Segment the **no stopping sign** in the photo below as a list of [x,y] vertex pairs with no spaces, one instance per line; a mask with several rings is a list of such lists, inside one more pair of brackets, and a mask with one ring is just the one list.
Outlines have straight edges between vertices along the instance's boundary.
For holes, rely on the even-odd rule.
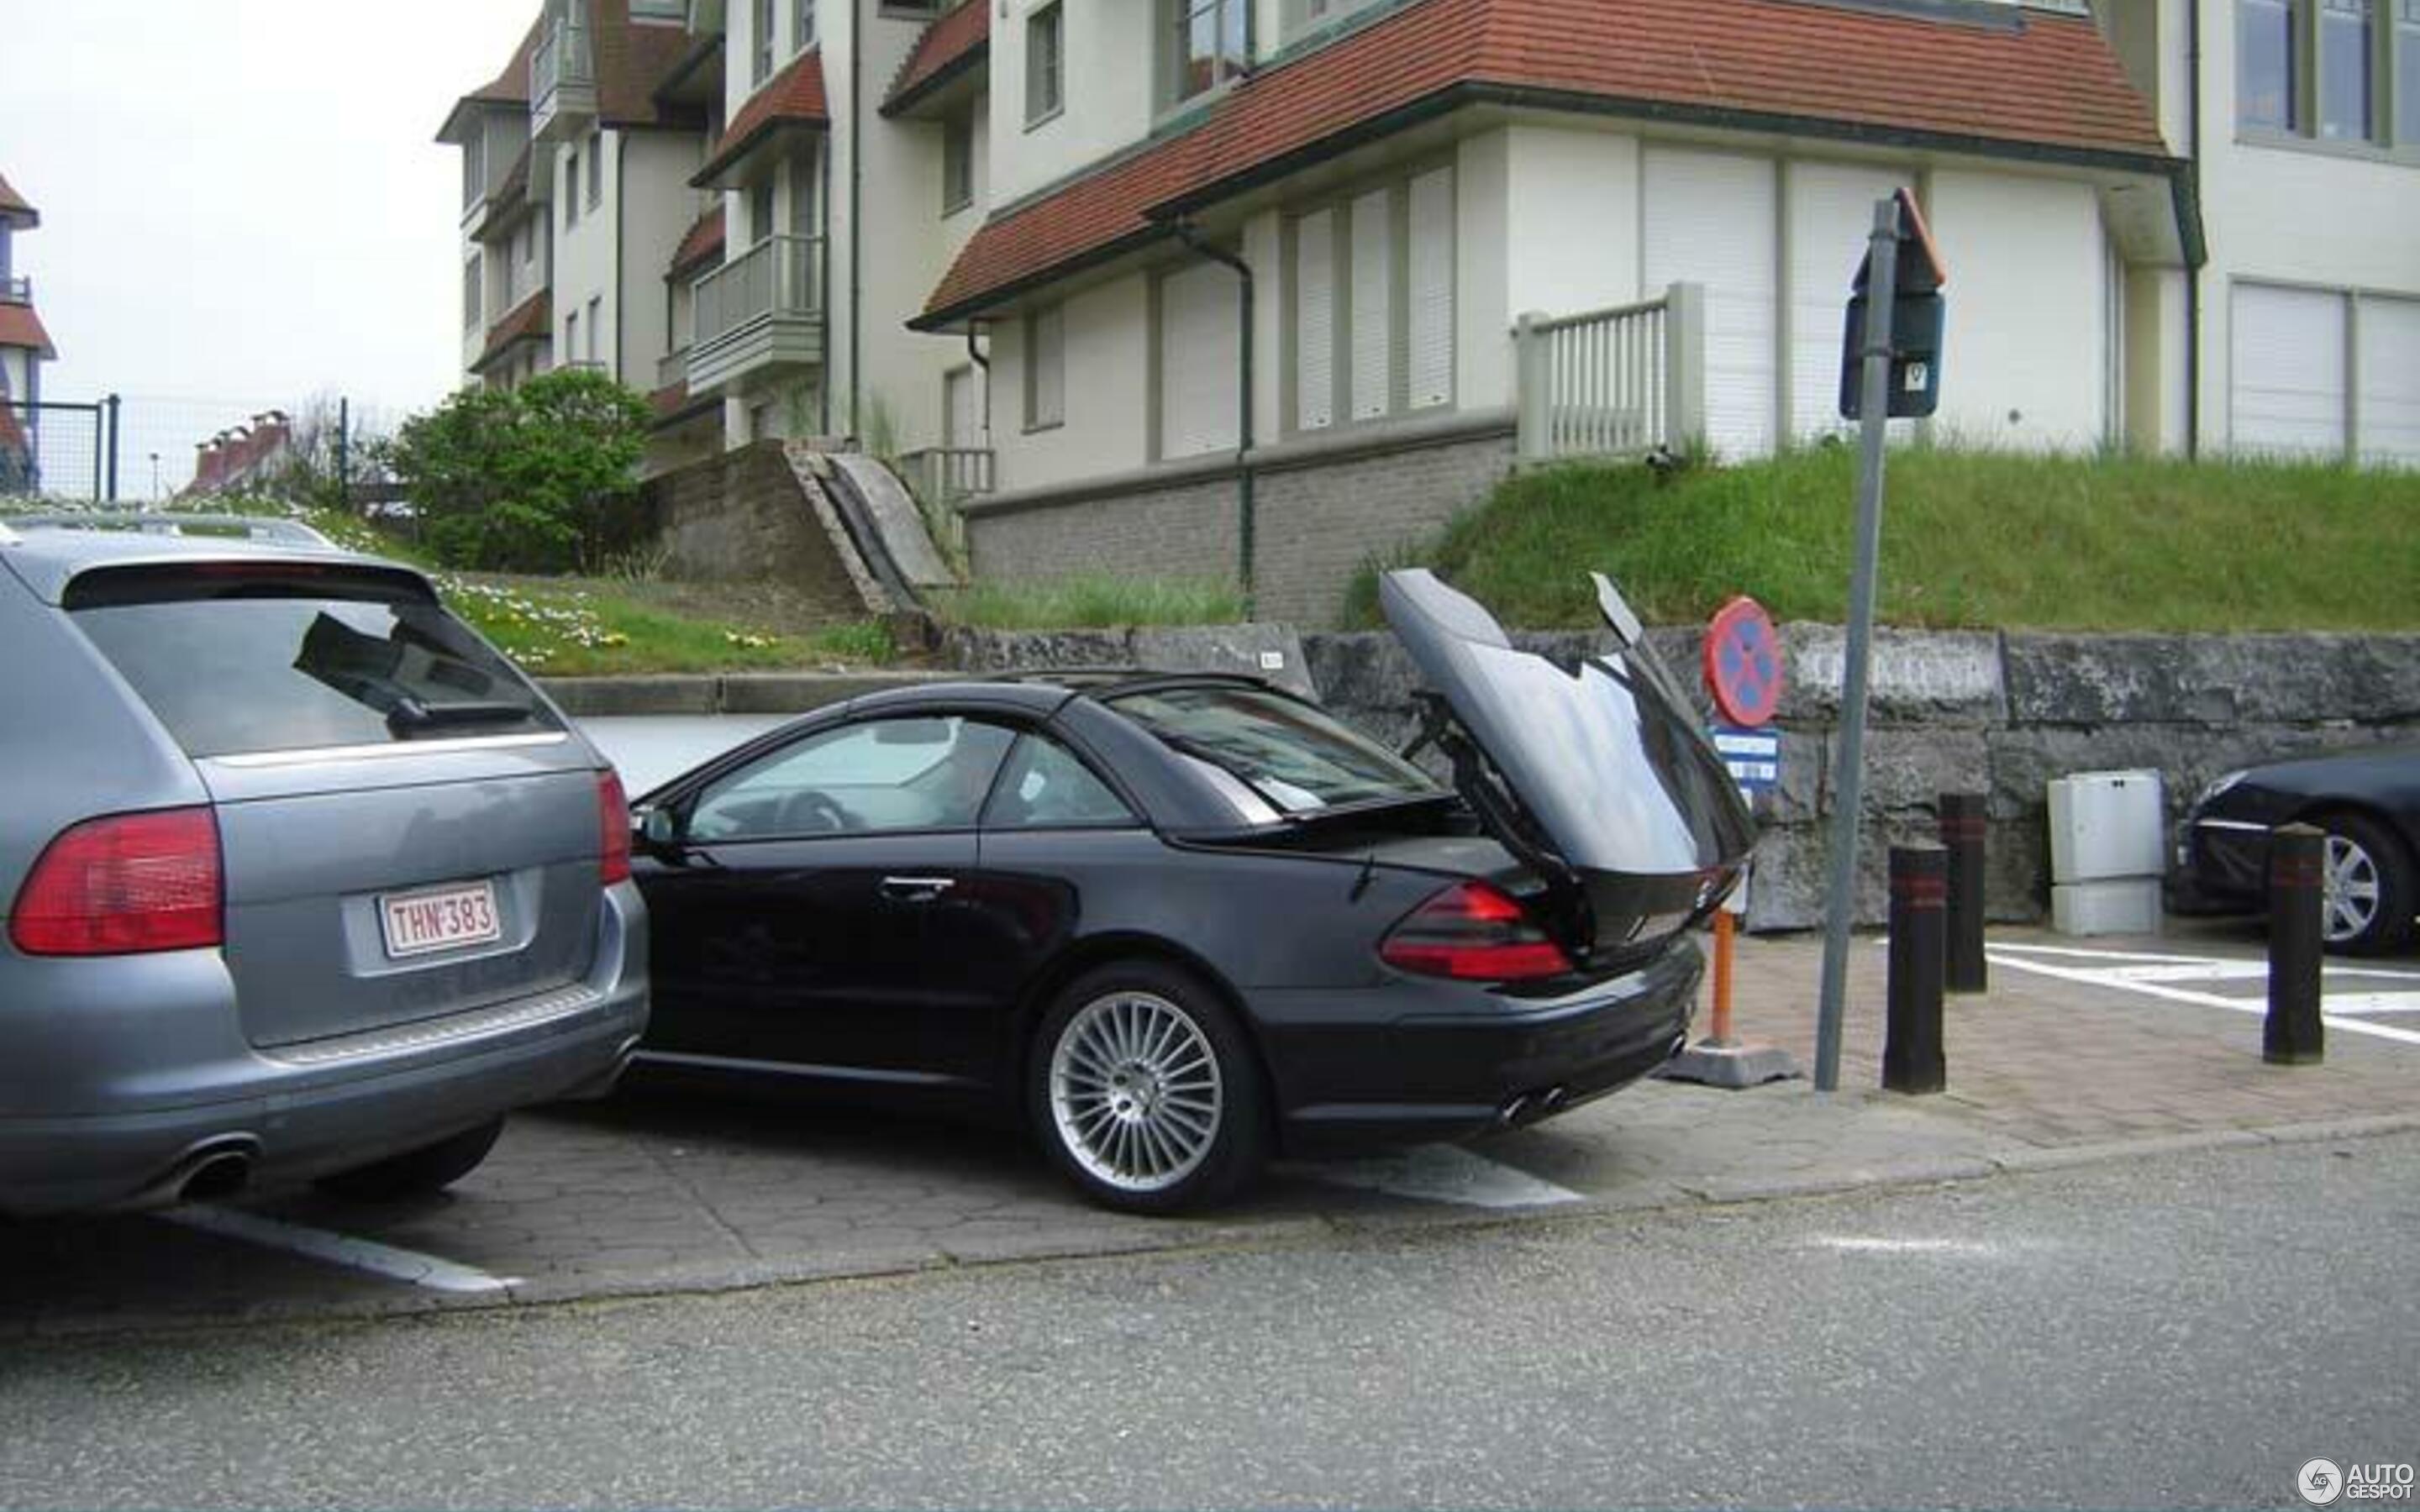
[[1753,729],[1769,724],[1777,710],[1785,682],[1777,633],[1768,612],[1754,599],[1739,595],[1723,606],[1713,619],[1703,645],[1704,678],[1719,713],[1730,723]]

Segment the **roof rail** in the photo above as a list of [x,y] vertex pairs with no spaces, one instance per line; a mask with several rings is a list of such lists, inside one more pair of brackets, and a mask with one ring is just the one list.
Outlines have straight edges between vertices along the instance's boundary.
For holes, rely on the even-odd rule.
[[180,536],[240,536],[253,541],[327,550],[341,549],[333,540],[313,527],[297,520],[267,517],[197,513],[81,511],[18,517],[13,523],[21,529],[64,529]]
[[999,683],[1053,683],[1070,687],[1118,686],[1177,680],[1224,682],[1261,687],[1270,686],[1266,678],[1246,671],[1192,669],[1147,668],[1133,666],[1076,666],[1061,668],[1029,669],[983,674],[975,680]]

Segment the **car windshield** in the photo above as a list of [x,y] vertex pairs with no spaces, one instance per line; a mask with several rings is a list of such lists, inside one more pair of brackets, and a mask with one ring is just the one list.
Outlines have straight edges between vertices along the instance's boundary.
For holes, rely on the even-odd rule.
[[1271,693],[1242,687],[1178,687],[1139,690],[1106,701],[1184,754],[1212,765],[1245,783],[1268,805],[1291,817],[1327,810],[1436,798],[1443,792],[1418,768],[1310,705]]

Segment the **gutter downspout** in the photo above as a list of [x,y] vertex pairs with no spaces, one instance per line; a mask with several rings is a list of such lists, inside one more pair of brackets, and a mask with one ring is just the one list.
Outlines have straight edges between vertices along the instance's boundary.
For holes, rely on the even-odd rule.
[[[2186,270],[2187,325],[2185,334],[2185,363],[2188,392],[2185,443],[2188,461],[2199,460],[2202,401],[2201,351],[2202,292],[2200,262],[2188,256]],[[2201,30],[2198,0],[2186,0],[2189,94],[2188,160],[2198,181],[2202,167],[2203,106]]]
[[1255,309],[1255,280],[1251,268],[1240,256],[1202,241],[1191,222],[1178,221],[1173,228],[1180,240],[1198,255],[1231,269],[1240,279],[1239,440],[1236,458],[1239,532],[1238,569],[1247,621],[1256,614],[1254,570],[1256,513],[1255,482],[1250,458],[1255,446],[1253,389]]
[[849,406],[851,438],[861,446],[864,424],[861,405],[862,301],[863,59],[869,38],[866,30],[864,0],[850,0],[850,217]]
[[[613,346],[613,376],[618,383],[623,381],[631,301],[627,258],[627,229],[629,218],[627,193],[627,162],[629,131],[616,130],[613,288],[616,334]],[[671,295],[667,288],[667,311]]]

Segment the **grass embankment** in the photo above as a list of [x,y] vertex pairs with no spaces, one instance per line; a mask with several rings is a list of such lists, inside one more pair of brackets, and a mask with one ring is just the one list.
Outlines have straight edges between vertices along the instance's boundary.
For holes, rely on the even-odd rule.
[[977,584],[942,608],[946,617],[955,623],[989,629],[1047,629],[1229,624],[1243,618],[1243,598],[1233,584],[1213,579],[1131,579],[1094,574],[1073,576],[1053,581],[1021,585]]
[[[460,573],[438,569],[413,541],[339,511],[292,512],[346,548],[411,563],[429,572],[448,606],[529,671],[547,676],[725,672],[879,664],[893,659],[896,651],[888,631],[873,621],[814,625],[801,623],[777,596],[736,588],[728,595],[645,578],[532,578]],[[752,618],[698,612],[699,600],[723,600],[752,611]]]
[[[2031,456],[1916,448],[1893,452],[1888,464],[1878,614],[1884,622],[1911,626],[2179,631],[2420,629],[2420,472],[2360,471],[2336,466]],[[1587,570],[1606,571],[1650,623],[1699,622],[1736,593],[1753,594],[1780,620],[1843,622],[1853,557],[1855,456],[1852,448],[1820,448],[1746,466],[1698,469],[1661,483],[1645,467],[1573,465],[1516,477],[1435,540],[1398,549],[1359,575],[1348,603],[1348,623],[1375,625],[1375,566],[1430,565],[1516,626],[1583,627],[1596,623]]]

